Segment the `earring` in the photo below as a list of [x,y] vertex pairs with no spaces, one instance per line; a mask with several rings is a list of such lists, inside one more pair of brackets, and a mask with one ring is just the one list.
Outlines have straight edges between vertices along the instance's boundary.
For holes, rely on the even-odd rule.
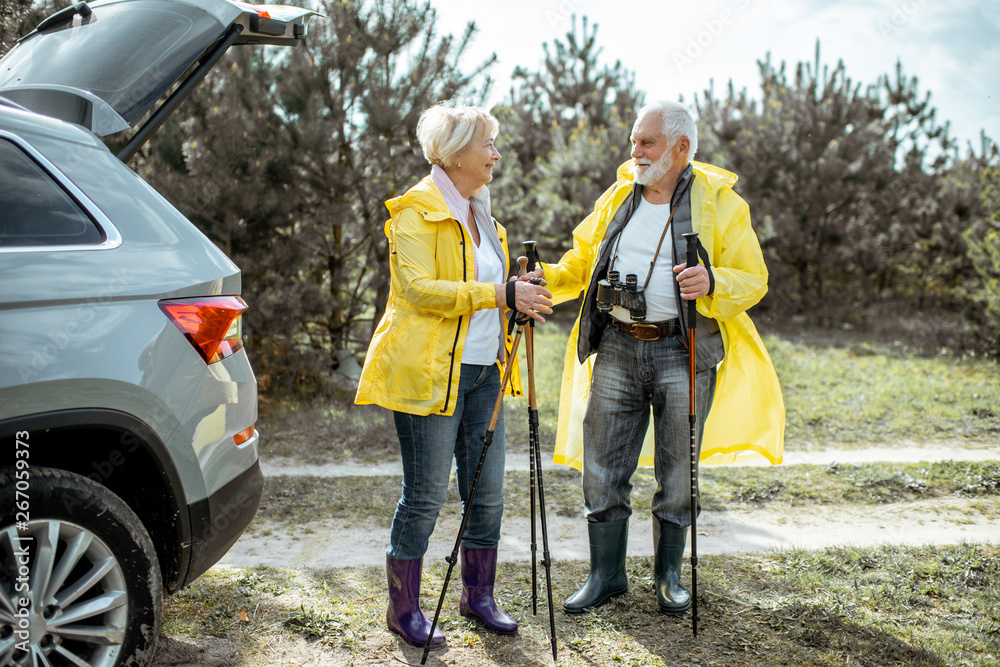
[[457,165],[457,168],[461,168],[461,164],[460,161]]

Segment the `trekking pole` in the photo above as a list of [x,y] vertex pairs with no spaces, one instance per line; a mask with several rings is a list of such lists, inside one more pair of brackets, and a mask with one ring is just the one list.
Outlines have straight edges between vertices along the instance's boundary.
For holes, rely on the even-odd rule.
[[[690,453],[691,523],[691,574],[692,626],[693,636],[697,637],[698,610],[697,591],[697,515],[698,493],[698,457],[697,434],[696,395],[696,338],[695,333],[697,312],[696,299],[688,300],[689,395]],[[687,242],[686,253],[687,269],[698,265],[698,233],[690,232],[682,235]]]
[[534,454],[535,450],[535,434],[531,427],[533,388],[530,383],[533,366],[533,328],[529,327],[526,337],[526,356],[528,360],[529,385],[529,489],[531,522],[530,527],[531,590],[532,610],[532,616],[537,615],[537,568],[536,505],[536,463]]
[[[537,594],[535,557],[536,551],[535,518],[535,492],[537,488],[543,547],[542,565],[545,569],[546,577],[550,627],[550,636],[553,660],[558,661],[551,576],[551,559],[549,550],[540,449],[539,425],[534,373],[533,338],[534,320],[529,320],[525,346],[528,377],[529,419],[529,440],[531,508],[532,595],[533,615],[537,615]],[[523,243],[527,257],[527,271],[533,271],[538,259],[534,240]]]
[[[526,353],[528,367],[529,381],[529,491],[531,522],[530,537],[531,570],[532,592],[532,615],[537,615],[537,563],[536,559],[537,549],[536,522],[536,472],[534,450],[536,443],[536,433],[531,429],[534,398],[534,388],[531,383],[533,370],[533,319],[529,324],[529,328],[525,335]],[[533,270],[537,260],[537,254],[535,250],[535,241],[524,241],[523,245],[527,256],[519,259],[519,276]],[[521,264],[522,259],[526,260]]]
[[[506,364],[501,384],[488,429],[482,438],[483,448],[469,493],[458,532],[451,555],[444,559],[449,565],[432,623],[424,648],[421,660],[421,665],[425,665],[431,646],[432,638],[439,619],[447,589],[454,567],[457,561],[461,542],[467,527],[478,485],[487,453],[492,443],[496,426],[502,406],[504,392],[510,377],[513,367],[517,362],[516,352],[523,330],[523,323],[518,329],[512,343],[511,351]],[[512,313],[512,324],[515,317]]]

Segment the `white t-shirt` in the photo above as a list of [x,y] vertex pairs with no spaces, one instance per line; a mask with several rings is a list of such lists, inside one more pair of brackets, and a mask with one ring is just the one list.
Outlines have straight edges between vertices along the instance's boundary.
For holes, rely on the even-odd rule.
[[[636,274],[639,287],[644,284],[660,238],[670,215],[670,204],[657,205],[649,203],[643,196],[639,205],[617,240],[617,259],[613,259],[609,269],[618,271],[623,285],[627,274]],[[676,301],[672,232],[668,229],[664,238],[645,292],[646,310],[646,322],[661,322],[677,318],[679,314]],[[628,310],[616,305],[610,314],[618,320],[628,323],[633,323]]]
[[[496,307],[477,311],[472,315],[463,350],[461,362],[466,364],[483,365],[490,365],[497,362],[501,329],[501,321]],[[480,282],[501,283],[505,281],[505,268],[501,259],[487,239],[488,234],[496,234],[494,229],[485,228],[479,221],[479,216],[475,216],[479,230],[480,240],[479,247],[472,242],[477,275],[473,279]]]
[[[448,175],[440,166],[434,165],[432,169],[432,177],[443,195],[453,216],[465,229],[473,248],[475,273],[471,280],[483,282],[502,283],[506,281],[506,268],[500,255],[501,247],[490,214],[488,192],[484,186],[480,192],[472,194],[480,197],[475,203],[461,196]],[[500,315],[496,307],[473,312],[462,355],[461,363],[477,365],[490,365],[497,362],[500,343],[501,327]],[[481,245],[477,246],[472,242],[469,224],[477,224]],[[474,221],[469,220],[470,209],[479,211],[473,214]]]

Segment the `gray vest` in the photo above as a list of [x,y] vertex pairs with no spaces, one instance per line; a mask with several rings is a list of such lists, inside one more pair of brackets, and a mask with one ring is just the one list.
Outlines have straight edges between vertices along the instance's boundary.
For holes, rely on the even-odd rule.
[[[606,277],[615,240],[634,213],[639,204],[643,186],[637,184],[616,212],[608,226],[585,296],[581,312],[577,355],[581,363],[591,354],[597,351],[604,330],[611,316],[596,309],[596,286],[598,281]],[[674,257],[676,264],[686,256],[686,242],[681,235],[692,231],[692,221],[690,195],[694,169],[689,165],[672,197],[671,208],[680,200],[671,225]],[[718,323],[713,319],[707,318],[698,313],[696,323],[696,367],[700,371],[717,365],[724,358],[724,346]],[[681,299],[679,286],[675,280],[674,287],[686,342],[688,329],[688,315],[687,302]]]

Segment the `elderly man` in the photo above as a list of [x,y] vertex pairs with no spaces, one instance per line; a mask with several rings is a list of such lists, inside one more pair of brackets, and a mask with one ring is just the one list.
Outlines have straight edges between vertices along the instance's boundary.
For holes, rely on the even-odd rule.
[[[632,160],[619,168],[617,182],[599,198],[593,212],[574,231],[574,246],[555,264],[540,266],[556,303],[576,297],[586,289],[580,315],[568,344],[561,399],[556,461],[582,469],[591,558],[591,574],[582,588],[563,602],[565,611],[577,614],[627,592],[625,564],[632,476],[638,464],[654,465],[658,487],[652,500],[655,586],[660,610],[681,615],[691,606],[690,596],[679,577],[691,517],[689,392],[686,301],[697,300],[696,394],[699,442],[706,437],[700,459],[721,463],[761,454],[773,463],[781,463],[784,410],[777,379],[765,348],[745,311],[759,301],[767,290],[767,272],[746,204],[732,189],[736,176],[710,165],[690,162],[697,148],[697,129],[691,113],[680,104],[665,102],[641,108],[631,134]],[[705,264],[685,266],[683,233],[698,232]],[[632,290],[613,288],[615,274],[623,284],[631,277]],[[646,438],[652,412],[652,438]]]

